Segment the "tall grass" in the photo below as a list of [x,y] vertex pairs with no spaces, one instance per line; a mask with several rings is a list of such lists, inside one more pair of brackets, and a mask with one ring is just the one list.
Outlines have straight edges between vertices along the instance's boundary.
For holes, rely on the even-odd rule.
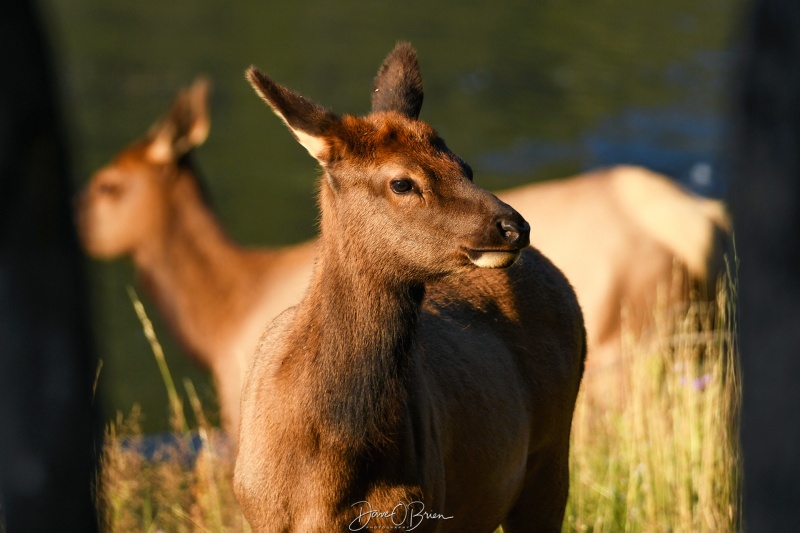
[[[611,405],[595,405],[579,397],[573,424],[571,460],[571,491],[563,530],[568,531],[620,532],[736,532],[740,523],[738,430],[739,380],[733,333],[735,329],[731,301],[723,290],[712,305],[695,302],[679,313],[660,313],[658,323],[660,343],[642,343],[628,335],[624,344],[622,361],[613,371],[618,373],[622,400]],[[140,433],[137,410],[109,425],[104,449],[98,501],[106,531],[125,532],[250,532],[231,492],[232,452],[219,433],[209,426],[191,382],[183,382],[196,423],[191,430],[159,345],[139,300],[131,295],[168,389],[173,431],[178,438],[151,454],[142,453],[149,438]]]
[[168,436],[147,436],[142,434],[138,421],[141,415],[137,408],[124,419],[121,414],[107,428],[101,463],[98,498],[101,522],[104,530],[116,532],[251,532],[249,526],[242,516],[232,492],[233,449],[225,437],[208,423],[199,398],[191,381],[185,379],[183,383],[197,427],[190,429],[179,394],[165,361],[163,351],[143,306],[131,288],[130,297],[157,362],[168,394],[172,434]]
[[[731,295],[735,295],[735,286],[727,291],[719,290],[717,300],[711,304],[695,302],[677,313],[661,310],[657,318],[659,342],[641,343],[629,336],[625,339],[621,362],[615,371],[619,372],[620,402],[602,407],[579,398],[573,421],[571,459],[571,489],[565,524],[566,531],[621,532],[736,532],[740,525],[740,460],[738,444],[738,417],[740,398],[740,383],[734,338],[735,324]],[[587,374],[586,381],[598,377]]]

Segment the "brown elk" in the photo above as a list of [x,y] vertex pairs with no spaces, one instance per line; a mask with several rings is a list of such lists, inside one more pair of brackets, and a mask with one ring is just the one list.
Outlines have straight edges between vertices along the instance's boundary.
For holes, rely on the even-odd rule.
[[78,204],[78,222],[82,243],[87,252],[96,258],[131,257],[142,283],[181,342],[199,363],[211,370],[218,393],[224,428],[233,436],[238,429],[240,392],[242,376],[265,324],[286,308],[298,302],[309,279],[315,251],[313,242],[278,250],[240,248],[227,237],[205,201],[189,155],[192,148],[204,142],[209,130],[207,107],[208,82],[202,79],[178,95],[170,112],[153,126],[148,134],[118,154],[110,164],[96,172]]
[[502,522],[505,531],[560,531],[568,492],[568,455],[571,418],[583,369],[585,338],[580,309],[571,287],[559,270],[528,244],[529,226],[516,211],[473,183],[471,170],[428,125],[418,120],[423,95],[415,51],[403,42],[388,56],[375,79],[371,113],[365,117],[338,116],[270,79],[253,67],[247,72],[250,83],[324,169],[318,192],[321,212],[319,253],[308,291],[301,302],[278,317],[268,329],[254,357],[243,388],[239,450],[235,471],[235,490],[245,515],[256,531],[336,531],[396,527],[426,531],[492,531]]
[[[225,427],[232,435],[237,430],[241,373],[253,352],[263,325],[289,306],[297,303],[308,285],[315,251],[311,242],[289,248],[244,250],[228,240],[202,196],[188,152],[204,141],[209,129],[206,81],[201,80],[179,94],[170,112],[145,136],[117,155],[111,163],[94,174],[79,205],[80,229],[85,250],[98,259],[130,255],[146,288],[187,350],[214,374]],[[564,271],[579,296],[586,324],[589,352],[586,371],[605,370],[619,355],[623,307],[636,334],[647,329],[659,288],[667,287],[673,280],[673,267],[686,268],[691,279],[704,282],[719,272],[719,236],[730,230],[722,203],[690,196],[665,177],[638,167],[616,167],[561,180],[527,185],[498,193],[498,197],[515,207],[533,227],[533,244]],[[596,379],[584,380],[591,390]]]

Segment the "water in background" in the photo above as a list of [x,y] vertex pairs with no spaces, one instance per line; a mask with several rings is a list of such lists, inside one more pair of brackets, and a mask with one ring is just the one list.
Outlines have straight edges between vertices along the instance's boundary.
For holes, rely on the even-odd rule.
[[[361,114],[369,110],[371,81],[381,61],[399,38],[411,41],[418,50],[426,92],[422,117],[440,132],[450,147],[473,166],[476,183],[492,190],[566,175],[603,165],[634,162],[665,173],[703,195],[720,196],[725,188],[719,161],[729,70],[729,39],[741,0],[679,0],[645,3],[633,0],[554,0],[492,2],[352,1],[240,2],[181,0],[166,2],[130,2],[98,0],[40,0],[51,23],[78,170],[83,182],[118,150],[141,134],[167,109],[176,90],[204,72],[214,80],[211,135],[196,155],[220,217],[234,239],[249,244],[279,245],[307,239],[315,233],[314,163],[242,78],[245,67],[255,64],[278,80],[338,112]],[[95,323],[103,366],[100,380],[108,413],[128,412],[134,402],[142,405],[147,430],[165,429],[167,399],[154,361],[124,289],[134,280],[132,270],[125,261],[92,264]],[[165,329],[158,328],[175,377],[189,376],[209,398],[213,395],[206,376],[185,360]]]

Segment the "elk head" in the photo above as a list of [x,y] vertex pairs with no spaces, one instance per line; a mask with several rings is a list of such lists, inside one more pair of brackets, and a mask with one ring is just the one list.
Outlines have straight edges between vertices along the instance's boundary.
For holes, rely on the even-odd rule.
[[84,248],[92,257],[108,259],[128,254],[134,254],[140,245],[164,232],[171,213],[173,198],[172,190],[181,173],[180,167],[187,164],[186,157],[191,150],[205,141],[210,127],[207,106],[209,82],[201,77],[190,87],[181,91],[176,98],[168,114],[153,125],[147,135],[120,153],[106,166],[95,173],[79,199],[77,209],[79,232]]
[[418,119],[423,97],[420,73],[415,51],[408,43],[399,43],[383,63],[374,81],[371,113],[365,117],[339,116],[277,83],[254,67],[247,70],[247,77],[257,92],[288,127],[298,141],[320,164],[324,172],[320,194],[323,244],[362,269],[382,272],[387,276],[423,282],[473,266],[494,268],[511,266],[529,242],[529,226],[516,211],[473,183],[470,166],[449,149],[433,128]]

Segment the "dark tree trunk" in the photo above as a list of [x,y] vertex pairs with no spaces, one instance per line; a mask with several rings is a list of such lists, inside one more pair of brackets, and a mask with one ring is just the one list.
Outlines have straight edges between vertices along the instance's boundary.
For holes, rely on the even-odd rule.
[[91,347],[85,302],[87,293],[71,212],[70,164],[52,65],[35,7],[28,1],[8,0],[0,4],[0,162],[0,497],[7,532],[97,531],[97,523],[92,488],[96,474],[98,411],[92,388],[96,362]]
[[744,518],[747,529],[754,532],[796,530],[800,505],[800,330],[800,3],[796,0],[752,0],[745,14],[737,75],[733,87],[736,92],[733,109],[734,131],[731,162],[734,178],[731,195],[738,252],[741,262],[739,282],[740,344],[742,361],[743,399],[741,434],[744,460]]

